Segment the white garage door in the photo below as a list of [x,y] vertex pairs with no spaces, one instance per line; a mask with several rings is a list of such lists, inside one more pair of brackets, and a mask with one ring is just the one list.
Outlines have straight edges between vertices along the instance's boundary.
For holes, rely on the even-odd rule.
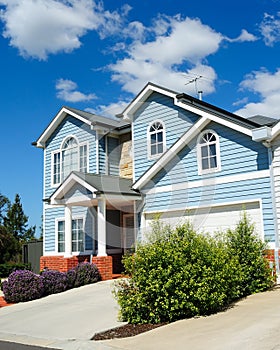
[[[183,211],[177,211],[161,213],[160,217],[161,221],[165,222],[173,226],[177,226],[189,220],[193,223],[195,229],[201,232],[205,232],[212,233],[230,228],[234,228],[239,221],[242,213],[245,211],[252,223],[254,223],[257,234],[263,239],[263,224],[261,210],[259,201],[255,202],[217,206],[209,208],[200,208]],[[146,221],[145,226],[145,232],[149,232],[151,222],[155,219],[155,214],[146,213],[145,216]]]

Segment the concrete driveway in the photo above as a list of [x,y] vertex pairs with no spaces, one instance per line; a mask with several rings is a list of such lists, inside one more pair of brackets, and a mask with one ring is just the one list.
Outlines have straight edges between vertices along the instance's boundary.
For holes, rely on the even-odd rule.
[[41,299],[0,308],[0,339],[35,345],[56,347],[59,348],[78,348],[77,346],[85,341],[90,340],[95,333],[108,329],[120,326],[125,323],[118,322],[118,306],[112,294],[113,285],[113,281],[103,281],[94,284],[85,286],[58,294],[51,295]]
[[182,320],[134,337],[95,342],[90,340],[94,333],[122,325],[117,319],[118,309],[117,304],[112,295],[112,281],[105,281],[54,295],[38,300],[6,307],[0,309],[0,340],[5,340],[27,344],[70,350],[115,350],[119,349],[126,350],[206,350],[280,350],[280,286],[269,292],[256,294],[238,302],[231,309],[211,316]]

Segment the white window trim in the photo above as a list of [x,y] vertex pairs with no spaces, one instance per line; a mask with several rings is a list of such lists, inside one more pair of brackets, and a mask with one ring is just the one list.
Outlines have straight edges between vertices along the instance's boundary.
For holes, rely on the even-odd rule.
[[[146,134],[147,140],[147,150],[148,158],[149,160],[153,160],[159,158],[166,150],[166,129],[165,124],[162,120],[158,119],[157,119],[155,120],[154,120],[148,125]],[[163,151],[162,153],[158,153],[154,155],[151,154],[151,144],[150,139],[151,141],[150,134],[150,129],[153,124],[155,124],[156,123],[161,123],[161,124],[163,128],[162,130],[163,134]]]
[[[80,254],[84,254],[88,252],[86,249],[85,244],[86,246],[85,237],[85,225],[86,217],[83,215],[79,215],[77,216],[73,216],[71,221],[81,219],[83,220],[83,236],[84,250],[82,251],[72,251],[72,254],[75,255]],[[58,252],[58,222],[60,221],[64,221],[65,223],[65,217],[60,217],[55,219],[55,251],[56,255],[60,255],[64,256],[65,252]]]
[[[210,129],[207,129],[200,133],[200,134],[197,139],[197,156],[198,170],[198,174],[201,175],[215,173],[221,171],[221,167],[220,148],[219,136],[214,130]],[[217,167],[209,169],[202,169],[201,149],[200,141],[204,134],[206,134],[207,133],[212,133],[216,138],[216,153]]]
[[[66,140],[72,138],[74,138],[76,140],[78,147],[78,156],[79,168],[80,166],[80,147],[86,145],[87,149],[87,165],[86,172],[89,172],[89,143],[88,141],[80,142],[79,141],[76,136],[72,135],[68,135],[68,136],[64,138],[60,145],[60,148],[55,150],[51,152],[51,186],[52,188],[56,188],[64,181],[61,181],[62,179],[62,147]],[[60,181],[59,183],[54,183],[54,155],[58,153],[60,153]]]

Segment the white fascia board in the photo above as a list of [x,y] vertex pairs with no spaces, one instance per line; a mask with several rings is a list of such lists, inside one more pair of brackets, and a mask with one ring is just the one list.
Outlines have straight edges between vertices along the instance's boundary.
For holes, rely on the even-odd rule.
[[140,107],[147,99],[153,92],[157,92],[161,94],[172,98],[175,100],[177,93],[173,92],[170,91],[152,84],[147,84],[147,85],[139,94],[128,106],[123,112],[122,114],[121,114],[124,120],[130,120],[131,122],[131,117]]
[[225,126],[242,133],[252,137],[252,131],[249,129],[237,124],[222,118],[209,111],[204,111],[196,107],[189,104],[184,103],[178,100],[177,100],[173,103],[177,106],[181,108],[203,117],[205,117],[217,123]]
[[176,142],[160,157],[158,161],[153,164],[144,175],[137,180],[132,186],[133,189],[138,189],[142,187],[154,176],[177,154],[181,151],[183,147],[187,145],[195,136],[199,134],[202,130],[211,120],[204,116],[197,121],[180,139]]
[[53,194],[50,199],[50,204],[54,204],[58,201],[56,200],[61,200],[64,195],[77,183],[86,188],[93,193],[94,193],[98,190],[97,189],[89,185],[86,181],[82,179],[78,176],[77,175],[72,173],[64,182]]
[[56,129],[66,116],[67,114],[70,115],[86,124],[91,125],[90,121],[77,114],[72,111],[68,110],[67,108],[63,107],[57,114],[55,117],[39,138],[37,141],[37,145],[35,146],[43,148],[45,147],[45,143],[47,140]]
[[280,131],[280,121],[274,126],[273,126],[271,134],[271,140],[272,140],[279,135]]

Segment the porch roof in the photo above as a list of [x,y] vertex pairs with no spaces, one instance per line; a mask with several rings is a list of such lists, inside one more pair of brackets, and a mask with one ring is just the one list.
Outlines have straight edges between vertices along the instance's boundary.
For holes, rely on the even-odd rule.
[[[116,176],[88,173],[84,173],[73,171],[69,175],[64,181],[53,193],[48,199],[48,202],[53,205],[58,204],[87,205],[90,201],[93,205],[99,197],[105,196],[108,199],[113,199],[117,202],[124,202],[141,199],[141,194],[131,188],[132,184],[132,180],[118,177]],[[75,193],[74,189],[76,185],[80,185],[83,190],[82,193]]]

